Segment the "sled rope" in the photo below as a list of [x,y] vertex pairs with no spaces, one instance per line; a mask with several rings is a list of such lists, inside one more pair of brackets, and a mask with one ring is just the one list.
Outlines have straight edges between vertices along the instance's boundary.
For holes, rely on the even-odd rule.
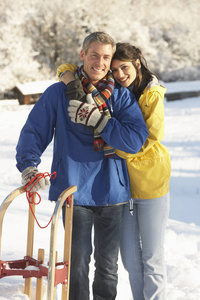
[[[50,174],[47,172],[43,173],[41,173],[37,174],[34,178],[33,177],[30,181],[25,187],[27,201],[28,201],[30,209],[37,224],[41,229],[43,229],[47,228],[50,223],[51,223],[53,215],[51,217],[49,221],[46,226],[41,226],[38,221],[35,214],[32,209],[31,204],[32,203],[35,205],[39,205],[41,202],[41,197],[39,193],[37,192],[31,192],[31,191],[35,185],[36,185],[39,180],[46,177],[50,177],[51,179],[55,179],[56,175],[56,172],[54,172]],[[37,201],[39,202],[34,201],[34,193],[35,193],[39,200]],[[27,191],[27,189],[32,183],[33,185],[29,191]]]

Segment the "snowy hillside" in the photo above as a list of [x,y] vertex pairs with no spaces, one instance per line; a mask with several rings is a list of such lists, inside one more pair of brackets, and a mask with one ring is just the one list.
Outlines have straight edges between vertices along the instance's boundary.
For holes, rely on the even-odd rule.
[[125,0],[121,1],[115,0],[101,0],[101,6],[98,0],[50,0],[46,1],[36,0],[20,0],[16,2],[12,0],[0,1],[0,99],[2,99],[5,90],[13,88],[15,84],[38,80],[55,79],[56,69],[60,64],[66,62],[79,63],[79,54],[83,38],[88,34],[94,31],[107,31],[116,41],[129,42],[142,48],[150,68],[164,81],[191,80],[200,80],[200,40],[198,36],[200,25],[200,1],[177,0],[159,1],[155,0],[147,1]]
[[[190,98],[179,101],[165,102],[166,128],[164,144],[169,148],[172,161],[171,194],[171,209],[167,227],[165,246],[168,277],[168,300],[200,300],[200,287],[199,283],[200,273],[200,219],[199,215],[200,207],[200,139],[199,131],[200,109],[200,97],[197,98]],[[15,166],[15,149],[19,134],[22,127],[32,106],[19,106],[17,101],[0,101],[0,129],[1,133],[0,138],[0,164],[1,168],[0,187],[0,203],[13,190],[21,185],[21,176]],[[12,203],[5,216],[3,229],[2,252],[1,259],[6,260],[23,258],[26,250],[27,214],[28,206],[26,198],[21,196]],[[0,300],[26,300],[29,298],[22,294],[24,280],[20,277],[7,277],[0,280]],[[123,268],[120,259],[119,264],[119,283],[117,300],[132,300],[127,275]],[[49,239],[49,227],[43,230],[36,226],[36,236],[34,246],[34,257],[37,257],[37,248],[44,248],[46,253],[45,260],[48,261]],[[53,205],[47,201],[47,192],[42,191],[42,204],[37,208],[39,221],[43,226],[48,222],[53,210]],[[52,145],[50,145],[44,155],[42,163],[39,168],[42,171],[50,171],[50,167],[52,151]],[[61,219],[59,220],[59,232],[57,242],[58,256],[62,261],[63,237],[63,231]],[[60,288],[58,285],[57,294],[57,300],[60,300]],[[93,276],[93,266],[91,263],[90,278]],[[33,293],[35,289],[34,287],[35,282],[33,279]],[[44,300],[46,300],[45,295],[45,288],[44,291]]]

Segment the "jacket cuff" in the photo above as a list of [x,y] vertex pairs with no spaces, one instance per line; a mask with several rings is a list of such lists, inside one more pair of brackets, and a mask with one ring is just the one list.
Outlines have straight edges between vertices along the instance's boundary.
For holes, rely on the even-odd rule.
[[100,133],[102,132],[107,123],[109,119],[109,117],[104,115],[103,114],[97,123],[94,128]]

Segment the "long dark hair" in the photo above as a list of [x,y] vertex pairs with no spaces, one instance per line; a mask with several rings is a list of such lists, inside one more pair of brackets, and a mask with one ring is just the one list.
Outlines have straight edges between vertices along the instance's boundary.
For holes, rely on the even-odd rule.
[[[131,61],[134,66],[136,70],[136,78],[133,83],[134,85],[133,91],[135,95],[137,100],[138,100],[147,84],[153,79],[153,73],[148,69],[146,60],[145,59],[140,48],[130,45],[132,44],[126,43],[117,43],[116,46],[116,51],[113,56],[112,60],[115,59],[123,61]],[[139,59],[142,68],[138,68],[136,64],[136,60]]]

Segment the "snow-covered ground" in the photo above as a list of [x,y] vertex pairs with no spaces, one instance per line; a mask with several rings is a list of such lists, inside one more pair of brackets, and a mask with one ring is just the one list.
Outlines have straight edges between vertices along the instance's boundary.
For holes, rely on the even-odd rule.
[[[165,246],[166,252],[166,259],[168,278],[168,300],[200,300],[200,294],[200,172],[200,97],[177,101],[165,102],[166,127],[164,143],[170,150],[172,162],[171,193],[171,208],[170,215],[167,226]],[[22,127],[32,106],[19,106],[17,101],[0,101],[0,165],[1,169],[0,184],[0,204],[9,193],[21,185],[21,176],[15,166],[15,149],[19,134]],[[28,204],[25,195],[20,195],[9,207],[4,217],[1,256],[1,260],[22,259],[26,254],[27,216]],[[29,298],[23,294],[24,279],[20,277],[5,277],[0,280],[0,300],[27,300]],[[37,258],[37,251],[39,247],[45,249],[45,261],[48,262],[49,238],[50,226],[46,229],[40,229],[37,225],[35,228],[34,257]],[[47,200],[47,190],[40,193],[42,197],[42,202],[36,209],[36,214],[41,225],[45,225],[49,220],[55,206]],[[119,280],[117,300],[131,300],[132,298],[128,281],[128,277],[122,265],[121,260],[119,260]],[[50,172],[50,166],[52,151],[52,145],[50,145],[43,156],[43,160],[39,168],[42,171]],[[60,216],[57,241],[58,259],[62,261],[63,239],[64,233]],[[35,283],[35,279],[32,279],[33,286],[32,287],[33,295],[30,299],[34,299]],[[60,284],[56,293],[56,298],[60,300]],[[43,299],[46,299],[46,278],[44,281],[44,295]],[[93,275],[93,264],[91,264],[90,279]]]

